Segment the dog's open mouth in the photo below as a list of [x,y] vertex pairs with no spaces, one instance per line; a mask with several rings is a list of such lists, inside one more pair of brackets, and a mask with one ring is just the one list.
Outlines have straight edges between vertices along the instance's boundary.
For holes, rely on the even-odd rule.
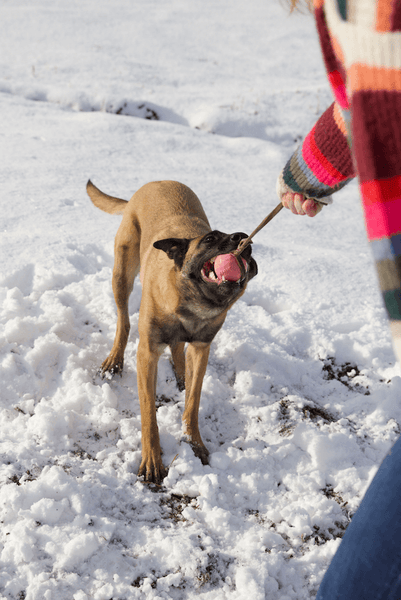
[[[203,280],[209,283],[213,283],[218,285],[229,282],[239,284],[243,279],[240,266],[236,257],[232,253],[219,255],[205,262],[201,270],[201,275]],[[249,272],[249,265],[246,260],[240,257],[244,266],[245,273]]]

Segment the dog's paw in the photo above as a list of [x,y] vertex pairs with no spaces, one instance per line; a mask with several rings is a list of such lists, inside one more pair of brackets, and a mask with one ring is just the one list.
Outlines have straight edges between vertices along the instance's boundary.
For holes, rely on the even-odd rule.
[[138,472],[139,477],[144,476],[144,483],[152,483],[160,485],[163,480],[167,474],[167,470],[164,466],[161,460],[159,461],[145,460],[143,458]]
[[173,361],[171,359],[171,363],[173,371],[175,377],[178,390],[181,392],[185,390],[185,372],[184,368],[178,370],[175,365]]
[[122,377],[123,366],[124,362],[123,359],[116,359],[114,356],[110,355],[102,364],[99,370],[99,373],[103,379],[105,378],[110,379],[118,374]]
[[203,465],[209,465],[209,452],[207,448],[203,444],[201,445],[194,442],[189,442],[196,457],[200,459]]
[[176,376],[176,382],[178,390],[181,392],[185,390],[185,380],[184,378],[180,378]]

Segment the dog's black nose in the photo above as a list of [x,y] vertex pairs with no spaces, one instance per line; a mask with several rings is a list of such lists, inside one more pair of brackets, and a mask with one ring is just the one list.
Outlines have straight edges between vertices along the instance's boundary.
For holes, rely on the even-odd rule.
[[244,237],[248,237],[246,235],[240,232],[237,232],[230,235],[230,241],[234,242],[235,243],[239,243]]

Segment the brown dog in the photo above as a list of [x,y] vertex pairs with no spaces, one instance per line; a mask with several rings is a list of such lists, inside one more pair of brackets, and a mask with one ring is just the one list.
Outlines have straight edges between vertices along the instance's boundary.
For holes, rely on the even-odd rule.
[[[135,278],[141,268],[142,294],[138,326],[140,339],[137,354],[137,375],[142,427],[142,461],[138,472],[146,481],[160,483],[166,473],[162,461],[156,414],[155,398],[158,360],[165,347],[170,346],[174,370],[179,388],[186,389],[185,408],[183,416],[184,432],[194,451],[205,465],[208,461],[208,451],[204,445],[198,429],[198,413],[202,384],[207,365],[211,342],[223,324],[228,310],[244,292],[248,281],[257,274],[257,264],[251,256],[250,245],[241,254],[246,261],[246,268],[237,282],[218,281],[213,269],[214,260],[217,255],[229,253],[236,249],[241,239],[248,236],[243,233],[225,234],[218,231],[212,231],[199,199],[187,186],[173,181],[163,181],[146,184],[136,192],[129,202],[105,194],[88,181],[87,191],[94,205],[108,213],[124,215],[115,239],[115,258],[112,283],[117,309],[117,329],[112,351],[101,367],[101,372],[113,374],[122,372],[124,355],[130,327],[128,309],[128,301]],[[184,355],[185,342],[188,346]]]

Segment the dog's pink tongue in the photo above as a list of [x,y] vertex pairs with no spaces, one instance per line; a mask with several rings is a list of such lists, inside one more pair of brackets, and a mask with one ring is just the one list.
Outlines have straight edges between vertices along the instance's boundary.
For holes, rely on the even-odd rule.
[[[233,254],[223,254],[217,256],[214,263],[214,270],[218,279],[219,283],[223,280],[223,276],[227,281],[236,282],[241,276],[241,271],[237,260]],[[246,269],[246,261],[242,258],[243,264]]]

